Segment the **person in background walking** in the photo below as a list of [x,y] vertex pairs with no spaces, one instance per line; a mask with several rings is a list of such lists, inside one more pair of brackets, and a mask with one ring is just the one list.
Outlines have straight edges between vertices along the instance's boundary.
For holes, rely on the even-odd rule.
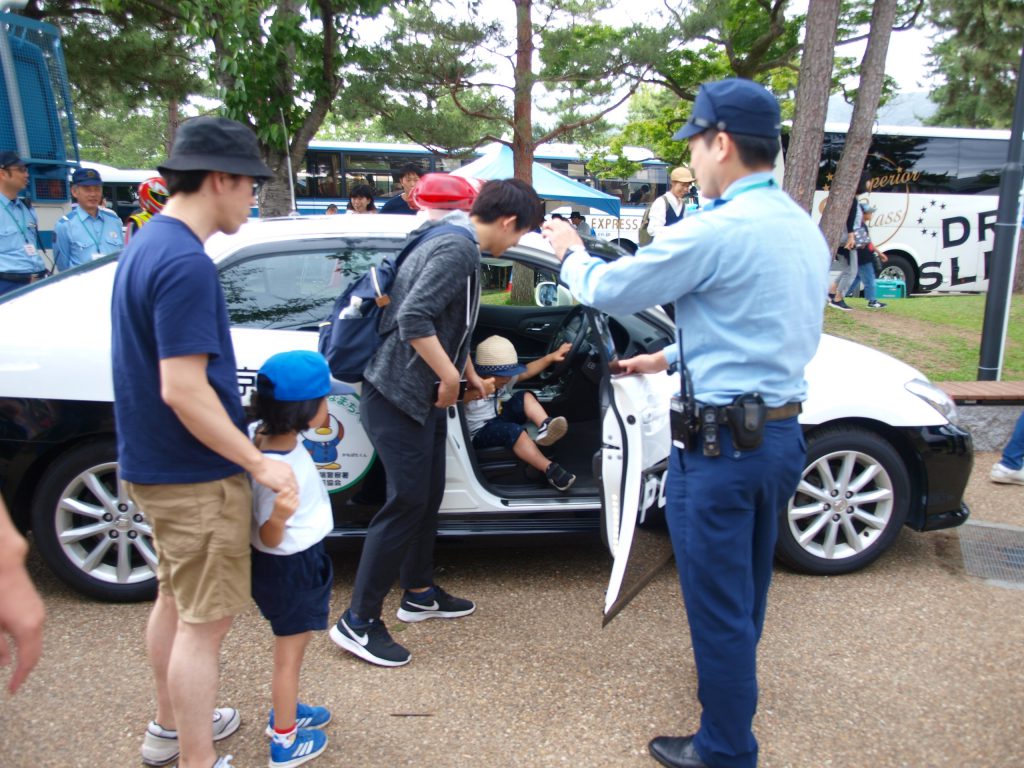
[[1017,421],[1013,432],[1009,441],[1004,448],[1000,462],[994,465],[990,473],[990,479],[997,483],[1024,485],[1024,412],[1022,412]]

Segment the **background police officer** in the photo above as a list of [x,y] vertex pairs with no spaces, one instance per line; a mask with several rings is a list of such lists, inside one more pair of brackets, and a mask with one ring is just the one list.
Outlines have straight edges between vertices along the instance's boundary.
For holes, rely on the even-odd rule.
[[[797,416],[807,388],[803,370],[818,346],[827,285],[828,247],[809,217],[779,187],[771,172],[779,148],[780,112],[774,96],[749,80],[729,79],[702,86],[689,121],[673,138],[688,139],[697,180],[710,203],[703,212],[671,226],[632,258],[606,263],[587,254],[577,234],[568,225],[550,221],[544,228],[563,264],[560,277],[582,302],[611,313],[631,313],[647,306],[674,303],[677,330],[683,345],[621,361],[627,373],[654,373],[682,363],[691,372],[698,419],[709,418],[707,426],[684,435],[685,449],[673,447],[670,459],[666,512],[691,632],[702,710],[699,730],[689,737],[655,737],[649,751],[663,765],[685,768],[752,768],[757,763],[757,743],[751,728],[757,700],[756,648],[763,626],[779,515],[795,490],[805,461],[805,445]],[[735,414],[751,416],[751,422],[721,423]]]
[[114,212],[101,206],[103,196],[101,176],[95,169],[79,168],[73,173],[71,192],[78,205],[69,213],[58,221],[55,227],[54,258],[56,268],[62,271],[74,266],[90,261],[94,258],[121,250],[124,246],[122,221]]
[[19,193],[27,187],[29,180],[27,167],[17,153],[12,151],[1,151],[0,156],[0,207],[3,211],[0,215],[0,295],[46,276],[46,267],[38,250],[38,225],[35,211],[23,200],[18,197]]

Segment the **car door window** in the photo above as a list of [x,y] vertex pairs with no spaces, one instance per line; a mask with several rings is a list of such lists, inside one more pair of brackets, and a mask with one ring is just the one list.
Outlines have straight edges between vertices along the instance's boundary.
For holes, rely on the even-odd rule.
[[221,269],[220,278],[225,295],[232,326],[264,329],[315,330],[327,317],[335,300],[352,281],[393,252],[390,247],[373,245],[346,245],[346,246],[300,250],[273,250],[239,255]]

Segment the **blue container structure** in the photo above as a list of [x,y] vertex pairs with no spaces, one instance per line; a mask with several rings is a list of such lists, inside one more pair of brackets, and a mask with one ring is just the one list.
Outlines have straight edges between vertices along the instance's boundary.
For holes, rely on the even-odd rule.
[[69,183],[70,170],[78,166],[78,143],[68,80],[59,31],[55,26],[4,12],[0,18],[0,61],[3,71],[0,80],[0,150],[16,151],[28,165],[30,182],[24,194],[37,208],[43,247],[50,248],[53,227],[57,220],[69,210],[71,201]]

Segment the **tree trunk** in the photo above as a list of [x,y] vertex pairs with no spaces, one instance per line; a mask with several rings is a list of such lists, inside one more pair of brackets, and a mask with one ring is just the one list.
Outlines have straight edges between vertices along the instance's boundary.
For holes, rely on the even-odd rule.
[[167,157],[169,158],[177,130],[180,124],[179,103],[176,98],[172,98],[168,101],[167,108],[167,121],[165,147]]
[[284,152],[272,149],[266,149],[266,160],[269,167],[274,172],[274,176],[266,181],[261,189],[258,201],[261,217],[287,216],[292,210],[292,205],[287,165]]
[[[516,7],[517,31],[517,50],[514,77],[514,99],[512,148],[513,154],[513,176],[532,185],[532,169],[535,147],[532,130],[532,90],[534,83],[534,75],[532,69],[534,51],[532,17],[532,0],[514,0]],[[516,265],[512,271],[512,288],[510,303],[516,305],[530,305],[534,303],[534,273],[532,269]]]
[[808,10],[803,51],[795,99],[793,126],[785,159],[784,188],[799,205],[810,212],[817,181],[828,101],[831,88],[836,34],[840,4],[839,0],[810,0]]
[[846,238],[846,219],[860,180],[871,139],[873,125],[882,90],[885,63],[892,27],[895,17],[897,0],[876,0],[873,7],[867,44],[860,71],[860,82],[849,131],[824,210],[820,226],[833,252]]

